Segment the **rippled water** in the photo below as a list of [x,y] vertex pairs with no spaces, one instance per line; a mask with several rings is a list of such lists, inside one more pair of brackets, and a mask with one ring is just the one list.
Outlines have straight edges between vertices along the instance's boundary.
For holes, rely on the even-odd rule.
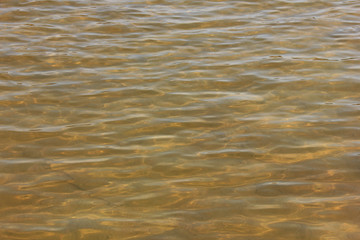
[[91,240],[119,239],[146,240],[216,240],[220,239],[261,240],[297,239],[330,240],[360,239],[360,60],[360,5],[358,1],[344,0],[315,1],[297,0],[222,1],[218,0],[191,1],[141,0],[134,1],[94,0],[9,0],[0,2],[0,184],[0,238],[6,240],[82,239]]

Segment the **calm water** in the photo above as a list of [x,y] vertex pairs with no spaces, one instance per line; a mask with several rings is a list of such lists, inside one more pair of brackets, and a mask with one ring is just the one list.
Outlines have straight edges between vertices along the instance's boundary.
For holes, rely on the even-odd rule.
[[202,1],[186,0],[173,1],[161,0],[67,0],[3,0],[0,4],[0,239],[5,240],[106,240],[294,240],[359,240],[360,235],[360,5],[358,0],[282,0],[234,1],[206,0]]

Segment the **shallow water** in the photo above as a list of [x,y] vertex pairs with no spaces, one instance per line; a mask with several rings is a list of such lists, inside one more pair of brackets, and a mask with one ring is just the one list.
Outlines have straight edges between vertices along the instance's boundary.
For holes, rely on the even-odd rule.
[[359,123],[360,93],[360,6],[358,1],[307,1],[303,0],[239,1],[192,1],[140,0],[136,1],[48,0],[9,1],[0,2],[0,238],[6,240],[84,239],[89,240],[121,239],[130,240],[216,240],[220,239],[261,240],[303,239],[324,240],[360,240],[360,127]]

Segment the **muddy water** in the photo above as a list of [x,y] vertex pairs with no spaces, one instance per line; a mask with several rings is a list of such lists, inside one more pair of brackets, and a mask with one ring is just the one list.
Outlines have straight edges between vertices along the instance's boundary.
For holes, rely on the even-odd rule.
[[283,240],[293,239],[334,240],[360,240],[360,127],[359,123],[360,97],[360,6],[358,1],[317,1],[293,0],[227,1],[105,0],[101,1],[83,0],[77,1],[37,0],[9,1],[0,2],[0,238],[6,240],[73,240],[77,239],[96,240],[114,239],[135,240]]

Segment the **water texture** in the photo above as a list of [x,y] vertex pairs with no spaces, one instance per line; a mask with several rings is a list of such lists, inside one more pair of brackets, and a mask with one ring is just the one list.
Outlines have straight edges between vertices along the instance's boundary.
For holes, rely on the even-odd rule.
[[260,0],[256,1],[206,0],[202,1],[186,0],[171,1],[161,0],[67,0],[7,0],[0,3],[0,239],[7,240],[113,240],[359,240],[360,233],[360,2],[348,0]]

